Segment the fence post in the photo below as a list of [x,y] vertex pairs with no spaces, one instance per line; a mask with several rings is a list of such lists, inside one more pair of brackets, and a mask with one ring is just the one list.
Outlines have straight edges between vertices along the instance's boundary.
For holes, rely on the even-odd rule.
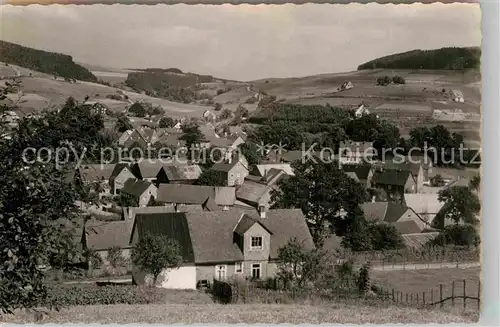
[[452,293],[451,295],[452,299],[451,297],[452,303],[452,307],[454,307],[455,301],[455,281],[452,281]]
[[478,310],[480,310],[480,305],[481,289],[481,282],[479,279],[478,286],[478,293],[477,298],[479,299],[477,300],[478,306]]
[[466,307],[466,281],[464,278],[463,283],[463,306],[465,310]]
[[406,301],[404,302],[408,303],[408,293],[406,293]]
[[439,297],[440,301],[440,307],[443,308],[444,304],[442,300],[443,300],[443,284],[440,284],[440,296],[439,294],[440,298]]
[[419,302],[419,293],[416,293],[416,301],[418,305]]
[[395,292],[393,287],[392,292],[392,299],[394,303],[395,300]]
[[434,305],[434,289],[431,289],[431,304]]
[[423,303],[425,306],[425,296],[426,298],[425,294],[426,294],[424,290],[422,294]]
[[413,303],[413,294],[414,293],[410,294],[410,303]]

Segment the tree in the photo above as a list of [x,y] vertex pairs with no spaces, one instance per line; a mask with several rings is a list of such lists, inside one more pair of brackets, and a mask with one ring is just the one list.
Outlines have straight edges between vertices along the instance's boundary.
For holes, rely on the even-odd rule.
[[133,129],[133,127],[128,117],[124,116],[119,116],[121,117],[118,117],[115,127],[116,130],[121,133],[125,132],[125,131]]
[[391,78],[388,76],[382,76],[377,78],[377,85],[385,86],[390,84],[391,82]]
[[444,228],[436,238],[430,242],[431,245],[444,246],[448,245],[465,246],[478,246],[480,242],[480,238],[475,226],[468,224],[462,225],[453,225],[445,226]]
[[138,204],[137,200],[129,195],[122,193],[120,193],[117,197],[116,202],[117,200],[117,204],[121,207],[137,207],[138,205]]
[[472,190],[479,190],[480,185],[481,181],[481,179],[480,175],[475,175],[470,181],[470,185],[469,185]]
[[220,172],[209,169],[203,172],[196,181],[194,185],[216,186],[227,186],[227,182],[223,174]]
[[220,103],[215,103],[214,108],[215,111],[219,111],[222,110],[222,104]]
[[369,233],[371,238],[372,246],[372,250],[378,251],[387,250],[397,249],[405,247],[404,241],[401,235],[398,231],[395,226],[387,224],[373,223],[369,225]]
[[127,262],[127,260],[123,257],[122,253],[122,249],[119,247],[115,246],[108,250],[107,258],[110,264],[115,270],[120,267],[123,267]]
[[228,119],[232,117],[233,113],[228,109],[224,109],[220,115],[219,118],[222,120]]
[[159,127],[162,128],[171,128],[175,125],[175,121],[170,117],[162,117],[159,121]]
[[431,186],[436,187],[441,187],[445,185],[445,182],[443,178],[440,174],[438,174],[433,177],[430,178],[430,182]]
[[308,249],[304,247],[303,243],[296,238],[292,238],[283,246],[278,249],[278,276],[287,282],[295,282],[300,287],[304,286],[307,282],[314,280],[317,275],[321,274],[321,272],[318,268],[322,260],[321,260],[324,255],[322,251],[314,249]]
[[71,176],[74,171],[77,160],[74,155],[68,155],[66,163],[58,162],[51,158],[48,151],[40,152],[40,160],[32,160],[36,158],[35,153],[24,153],[24,149],[33,148],[37,151],[43,147],[50,150],[54,153],[57,148],[66,147],[81,155],[85,149],[91,149],[100,143],[100,131],[103,127],[102,118],[91,113],[90,109],[83,106],[78,106],[70,98],[60,111],[47,112],[39,118],[22,119],[10,140],[0,140],[0,180],[3,186],[0,190],[0,231],[2,247],[0,258],[2,265],[0,269],[0,310],[7,312],[17,308],[29,308],[38,306],[46,296],[46,287],[43,281],[45,273],[37,268],[42,264],[54,264],[59,267],[64,267],[71,258],[68,230],[61,227],[58,221],[63,217],[66,222],[80,222],[84,219],[74,202],[88,196],[89,190],[78,185]]
[[142,104],[138,102],[133,103],[128,110],[130,112],[134,114],[135,116],[140,117],[145,117],[147,113],[146,109],[144,108],[143,104]]
[[438,197],[439,201],[444,203],[443,209],[444,211],[444,218],[448,218],[452,220],[457,224],[460,222],[471,224],[476,224],[477,222],[476,216],[479,212],[481,207],[480,202],[476,194],[471,191],[467,186],[454,186],[440,191]]
[[139,239],[139,241],[133,246],[131,256],[133,264],[137,266],[144,271],[153,275],[153,286],[156,285],[157,278],[164,269],[175,268],[179,267],[182,263],[182,249],[177,241],[164,235],[156,235],[147,233]]
[[329,163],[320,161],[316,162],[310,160],[305,162],[297,161],[292,164],[295,175],[278,182],[279,190],[272,190],[272,200],[274,208],[300,208],[306,217],[312,236],[317,244],[321,244],[328,231],[328,224],[331,229],[336,229],[336,235],[343,236],[346,231],[345,221],[341,214],[343,209],[349,215],[359,208],[359,205],[367,200],[366,192],[361,184],[353,181],[340,169],[336,161]]
[[204,137],[199,128],[198,124],[195,122],[190,122],[192,123],[185,124],[181,127],[184,134],[180,137],[180,139],[185,141],[189,152],[192,158],[192,149],[194,145],[196,145],[200,144],[203,139],[204,141]]
[[249,116],[249,112],[248,109],[241,105],[240,104],[237,108],[236,112],[236,116],[243,117],[243,118],[247,118]]
[[247,142],[243,144],[242,144],[239,149],[247,161],[250,166],[256,165],[260,163],[262,159],[262,154],[258,152],[260,151],[258,147],[255,143],[251,142]]

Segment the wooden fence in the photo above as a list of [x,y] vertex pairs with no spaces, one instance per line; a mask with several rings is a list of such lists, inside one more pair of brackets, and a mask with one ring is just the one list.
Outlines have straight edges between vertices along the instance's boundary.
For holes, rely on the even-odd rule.
[[[407,293],[402,292],[392,289],[391,296],[393,302],[412,305],[435,306],[442,308],[446,305],[450,305],[453,307],[462,305],[465,310],[468,305],[474,305],[478,310],[480,309],[481,289],[481,281],[463,280],[460,281],[452,281],[450,285],[446,285],[440,284],[438,288],[434,288],[426,291]],[[467,283],[473,283],[472,289]]]
[[[293,303],[323,301],[366,301],[366,294],[359,294],[353,286],[354,280],[334,289],[309,291],[287,290],[272,284],[265,284],[246,281],[238,283],[214,280],[212,293],[219,302],[227,304],[232,303]],[[442,308],[450,306],[454,307],[459,306],[467,308],[480,310],[481,281],[469,280],[452,281],[450,285],[439,284],[439,287],[418,292],[402,292],[395,289],[390,290],[377,287],[377,294],[369,299],[382,303],[392,302],[398,304],[413,306],[432,306]]]

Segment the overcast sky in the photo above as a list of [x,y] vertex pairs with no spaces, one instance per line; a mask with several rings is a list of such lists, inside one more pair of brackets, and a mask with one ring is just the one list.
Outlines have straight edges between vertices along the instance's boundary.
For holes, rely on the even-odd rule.
[[431,49],[449,46],[479,46],[481,42],[481,12],[478,4],[384,5],[375,4],[323,5],[319,4],[295,5],[241,5],[197,6],[179,5],[172,6],[104,5],[80,6],[71,5],[31,6],[2,6],[0,13],[0,39],[40,49],[72,55],[75,61],[104,66],[124,68],[175,67],[188,71],[232,79],[250,80],[268,77],[288,77],[356,70],[359,64],[380,56],[416,49]]

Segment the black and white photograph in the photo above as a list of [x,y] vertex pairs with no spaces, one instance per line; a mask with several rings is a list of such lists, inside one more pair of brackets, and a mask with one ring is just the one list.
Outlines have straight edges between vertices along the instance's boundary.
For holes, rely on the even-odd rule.
[[482,13],[479,3],[345,4],[102,5],[36,4],[17,6],[14,1],[0,6],[0,282],[0,323],[235,324],[428,324],[477,323],[482,309],[485,284],[481,278],[482,216]]

